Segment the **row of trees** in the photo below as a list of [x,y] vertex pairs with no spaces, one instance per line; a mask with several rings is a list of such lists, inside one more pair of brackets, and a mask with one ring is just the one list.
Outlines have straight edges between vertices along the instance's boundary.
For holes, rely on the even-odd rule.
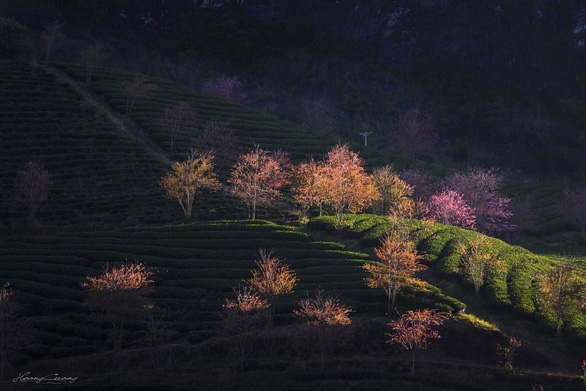
[[[258,207],[265,205],[279,196],[286,185],[291,185],[291,193],[304,213],[312,206],[318,207],[320,216],[324,206],[328,206],[336,216],[336,228],[342,230],[346,214],[360,212],[372,205],[375,212],[407,218],[421,218],[492,234],[513,230],[515,226],[509,222],[512,212],[508,209],[509,199],[500,195],[500,180],[493,170],[471,170],[465,173],[454,173],[437,186],[441,189],[426,197],[422,194],[414,195],[415,186],[400,178],[399,174],[388,166],[376,169],[370,176],[364,168],[364,164],[357,153],[350,151],[347,146],[337,145],[327,155],[323,162],[312,160],[293,166],[284,152],[270,153],[257,146],[253,151],[240,154],[228,180],[229,192],[242,200],[247,205],[250,219],[255,219]],[[164,179],[162,183],[168,197],[177,199],[182,206],[194,201],[193,194],[207,188],[211,190],[218,189],[217,184],[206,186],[205,181],[200,183],[193,180],[193,176],[204,178],[213,174],[212,155],[191,154],[189,166],[193,168],[187,173],[180,172],[183,163],[176,163]],[[177,186],[173,189],[165,185],[172,177]]]
[[[276,298],[293,292],[297,279],[294,272],[278,258],[266,250],[260,249],[260,260],[256,261],[257,269],[251,271],[253,277],[235,290],[237,297],[233,300],[227,300],[223,307],[222,319],[219,325],[221,333],[230,336],[237,336],[242,362],[245,357],[247,340],[252,332],[262,327],[264,318],[263,313],[267,311],[268,325],[273,326],[274,307]],[[298,301],[298,308],[292,312],[308,330],[316,335],[322,366],[327,348],[335,342],[335,336],[340,329],[351,324],[350,314],[352,309],[340,303],[337,297],[318,292],[314,297],[308,296]],[[408,311],[399,318],[388,323],[394,332],[387,334],[389,344],[399,344],[411,353],[412,362],[411,373],[413,373],[416,355],[427,346],[429,340],[440,336],[433,327],[442,324],[449,314],[426,309],[424,310]],[[384,282],[383,286],[394,285],[397,291],[401,285],[415,281],[411,277],[417,270],[406,271],[398,278],[387,273],[381,273],[380,270],[366,268],[370,275],[366,280],[369,286],[380,287],[379,283],[372,285],[372,281]],[[384,254],[381,259],[385,262],[390,258]]]

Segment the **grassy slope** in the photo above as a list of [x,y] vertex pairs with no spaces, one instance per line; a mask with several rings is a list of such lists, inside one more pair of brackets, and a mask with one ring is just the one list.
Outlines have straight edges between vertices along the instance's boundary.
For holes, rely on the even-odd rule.
[[[91,319],[82,304],[85,294],[78,288],[85,275],[97,273],[105,261],[118,262],[125,258],[139,260],[164,271],[157,277],[155,301],[171,311],[175,327],[193,343],[211,336],[218,308],[236,283],[247,276],[259,246],[276,247],[302,276],[299,291],[321,288],[339,293],[344,302],[353,306],[360,316],[380,313],[384,307],[383,294],[364,288],[361,272],[350,259],[365,260],[364,255],[327,251],[341,247],[332,243],[310,243],[305,235],[264,222],[251,225],[236,222],[153,228],[141,228],[91,234],[81,233],[58,237],[39,237],[13,236],[2,239],[1,253],[2,279],[10,280],[36,318],[41,339],[41,348],[34,357],[58,357],[95,352],[104,346],[107,326]],[[136,138],[147,138],[158,151],[168,150],[168,142],[157,121],[164,108],[181,100],[187,100],[195,107],[200,118],[229,120],[242,145],[248,147],[257,141],[265,148],[285,148],[297,160],[326,152],[335,140],[327,140],[320,134],[162,80],[152,79],[157,88],[149,98],[137,101],[131,121],[125,121],[129,129],[138,124],[133,137],[120,132],[110,116],[95,110],[69,83],[43,68],[5,63],[0,68],[6,97],[0,104],[3,115],[0,127],[3,149],[1,186],[4,190],[0,204],[6,225],[21,221],[20,212],[8,196],[16,172],[28,160],[38,156],[54,176],[55,187],[40,219],[62,225],[76,224],[121,225],[169,220],[178,218],[178,208],[163,200],[156,184],[166,166]],[[92,91],[99,94],[119,115],[125,111],[120,82],[134,77],[128,73],[100,69],[95,71]],[[428,294],[405,295],[398,301],[405,309],[420,306],[451,307],[455,302],[435,290]],[[200,210],[200,217],[212,208],[221,216],[242,213],[221,196],[204,202]],[[451,259],[446,251],[446,242],[427,241],[428,262],[434,254],[442,259]],[[85,67],[63,63],[59,68],[80,81],[85,79]],[[381,157],[369,148],[363,151],[370,165],[388,162],[389,156]],[[277,321],[286,324],[292,320],[288,314],[293,302],[284,302]],[[178,158],[189,145],[187,137],[181,141],[173,158]],[[138,338],[140,323],[131,326],[130,340]],[[380,231],[367,226],[372,245]],[[526,294],[515,308],[523,313]],[[227,247],[226,237],[241,237]],[[448,229],[455,236],[463,232]],[[197,136],[197,128],[190,136]]]
[[22,169],[27,161],[37,160],[43,164],[49,172],[53,181],[49,199],[40,211],[39,218],[43,223],[61,226],[94,224],[100,226],[159,221],[171,211],[156,184],[166,167],[133,140],[120,134],[105,114],[99,112],[93,107],[65,81],[39,66],[6,62],[0,64],[0,149],[0,219],[2,228],[21,223],[24,210],[11,199],[17,171]]
[[[185,386],[189,378],[206,389],[223,389],[227,384],[208,375],[212,365],[231,387],[254,388],[277,387],[284,375],[295,389],[315,389],[328,384],[332,387],[345,377],[346,383],[338,385],[343,389],[366,382],[375,387],[420,387],[425,390],[493,389],[476,383],[479,378],[488,377],[503,390],[528,385],[531,379],[523,376],[511,376],[493,367],[498,360],[495,351],[496,343],[505,343],[505,336],[472,317],[456,317],[443,329],[444,338],[418,366],[419,377],[410,378],[403,375],[407,368],[401,350],[395,349],[389,360],[382,333],[385,319],[375,318],[384,313],[385,299],[381,291],[366,288],[362,279],[365,275],[359,265],[370,257],[366,254],[349,251],[337,243],[312,241],[310,235],[291,228],[264,221],[216,221],[203,223],[136,228],[92,233],[71,233],[58,236],[11,236],[0,239],[0,282],[8,280],[24,303],[37,329],[38,349],[29,353],[36,362],[31,364],[26,356],[17,356],[15,363],[41,372],[42,368],[59,368],[70,376],[80,375],[80,385],[96,382],[152,384],[159,382]],[[149,351],[140,348],[141,321],[129,322],[126,349],[122,353],[106,352],[108,323],[93,317],[83,303],[86,294],[79,288],[86,275],[96,275],[106,263],[114,264],[125,259],[141,261],[156,271],[152,301],[168,311],[171,327],[179,332],[179,343],[168,346],[167,351],[174,361],[169,372],[149,371]],[[235,341],[213,335],[223,299],[233,297],[232,289],[238,282],[249,277],[259,247],[272,248],[297,272],[299,280],[296,293],[279,302],[276,320],[278,327],[250,337],[253,350],[244,373],[233,372],[239,362],[225,355]],[[313,362],[313,349],[295,327],[291,312],[297,299],[319,289],[337,294],[342,302],[353,307],[355,323],[359,325],[346,348],[342,344],[321,371]],[[433,288],[428,292],[404,292],[398,299],[399,311],[419,307],[433,307],[448,310],[461,308],[461,304]],[[548,356],[531,347],[521,353],[523,367],[557,366]],[[104,381],[103,377],[112,365],[126,365],[127,369]],[[177,364],[190,370],[179,380]],[[567,377],[552,377],[557,382],[567,382]],[[76,356],[74,365],[69,356]]]

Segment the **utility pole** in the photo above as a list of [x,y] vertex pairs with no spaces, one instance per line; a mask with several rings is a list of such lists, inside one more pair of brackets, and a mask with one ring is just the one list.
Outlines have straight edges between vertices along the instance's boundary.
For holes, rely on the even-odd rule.
[[364,146],[367,146],[368,135],[372,134],[374,132],[364,132],[362,133],[358,133],[363,136],[364,136]]

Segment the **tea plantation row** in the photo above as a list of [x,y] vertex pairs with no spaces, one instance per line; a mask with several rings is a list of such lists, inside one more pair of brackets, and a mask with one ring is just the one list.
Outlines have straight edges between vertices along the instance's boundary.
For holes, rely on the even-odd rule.
[[[513,246],[492,237],[490,241],[495,257],[500,261],[501,267],[488,278],[481,291],[485,299],[494,306],[504,309],[513,308],[519,315],[532,318],[551,328],[555,325],[555,317],[553,313],[539,306],[537,299],[540,279],[549,268],[557,263],[556,258],[537,255],[519,246]],[[405,221],[416,234],[417,248],[424,253],[424,262],[436,272],[446,277],[458,278],[463,283],[471,285],[471,281],[459,275],[456,270],[460,265],[460,254],[458,248],[461,243],[465,243],[479,233],[456,227],[433,223],[427,226],[416,220]],[[371,215],[350,215],[347,220],[344,230],[345,235],[360,238],[366,246],[377,246],[382,235],[394,226],[386,217]],[[578,312],[568,322],[568,334],[586,342],[586,314]],[[308,224],[312,229],[333,230],[334,216],[313,218]]]
[[[343,303],[352,306],[358,317],[367,314],[384,315],[385,299],[383,292],[367,288],[363,282],[364,273],[360,265],[369,258],[366,254],[347,251],[341,244],[312,241],[310,236],[290,228],[265,221],[218,221],[175,226],[132,228],[116,231],[90,233],[84,232],[55,236],[34,237],[23,235],[0,238],[0,283],[9,282],[26,307],[26,314],[33,320],[40,345],[32,356],[63,356],[81,354],[97,351],[105,347],[109,323],[93,316],[84,303],[87,293],[80,288],[87,275],[98,275],[105,266],[127,261],[142,262],[154,271],[154,293],[150,298],[154,303],[168,311],[172,327],[191,342],[198,342],[213,335],[221,307],[225,299],[234,297],[233,288],[250,276],[261,247],[271,249],[295,270],[299,279],[295,293],[281,301],[275,319],[278,325],[294,322],[291,312],[299,298],[320,289],[338,295]],[[432,307],[452,311],[460,311],[464,305],[433,288],[426,292],[407,292],[398,299],[398,305],[408,307]],[[136,320],[129,323],[129,344],[140,339],[143,324]]]

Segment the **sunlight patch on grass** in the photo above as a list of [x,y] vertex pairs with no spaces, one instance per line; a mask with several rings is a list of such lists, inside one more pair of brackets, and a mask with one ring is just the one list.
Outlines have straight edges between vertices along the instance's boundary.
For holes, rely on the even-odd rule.
[[487,330],[494,331],[501,331],[497,326],[484,320],[479,318],[473,314],[461,313],[457,313],[454,317],[457,321],[462,320],[470,322],[474,327]]

